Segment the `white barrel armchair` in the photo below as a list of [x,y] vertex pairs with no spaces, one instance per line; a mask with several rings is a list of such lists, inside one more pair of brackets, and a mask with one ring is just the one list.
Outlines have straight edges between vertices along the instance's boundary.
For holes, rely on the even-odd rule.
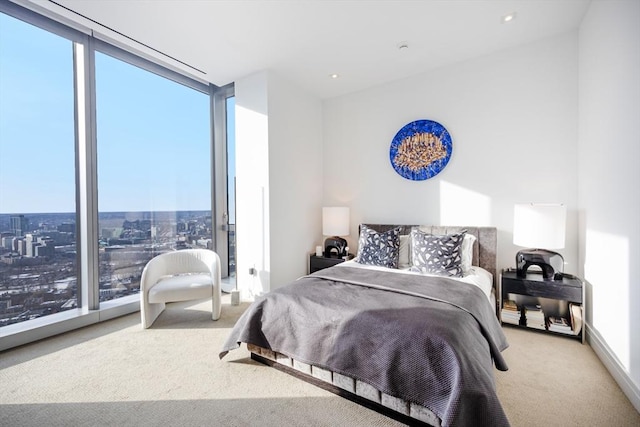
[[140,284],[142,328],[149,328],[165,308],[165,303],[207,298],[212,298],[212,320],[218,320],[221,314],[221,279],[220,260],[218,254],[210,250],[204,249],[187,249],[161,254],[153,258],[148,262],[143,271]]

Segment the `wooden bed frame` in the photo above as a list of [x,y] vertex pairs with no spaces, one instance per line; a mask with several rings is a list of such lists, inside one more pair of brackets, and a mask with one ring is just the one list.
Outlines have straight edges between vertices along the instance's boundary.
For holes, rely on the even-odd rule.
[[[248,344],[247,347],[251,354],[252,359],[292,375],[389,417],[408,425],[437,427],[441,425],[439,417],[426,407],[388,395],[368,384],[355,379],[301,362],[271,350]],[[476,237],[476,241],[474,245],[472,265],[479,266],[490,272],[493,276],[494,297],[498,295],[496,287],[497,283],[496,273],[497,269],[496,259],[497,231],[495,227],[430,226],[401,225],[401,235],[408,235],[413,227],[418,227],[423,231],[436,235],[452,234],[465,230]],[[382,224],[365,224],[380,233],[399,226]],[[498,301],[496,301],[496,315],[498,315]]]
[[[440,420],[429,410],[418,405],[413,405],[391,396],[384,394],[367,384],[358,381],[355,387],[356,381],[345,376],[294,360],[278,353],[249,344],[247,348],[251,353],[251,359],[274,368],[368,408],[409,426],[424,427],[440,426]],[[393,400],[404,403],[400,405],[407,408],[399,410],[397,403],[394,408],[389,404]],[[344,377],[342,385],[337,385],[333,382],[339,377]],[[355,386],[349,388],[345,387],[344,378]]]

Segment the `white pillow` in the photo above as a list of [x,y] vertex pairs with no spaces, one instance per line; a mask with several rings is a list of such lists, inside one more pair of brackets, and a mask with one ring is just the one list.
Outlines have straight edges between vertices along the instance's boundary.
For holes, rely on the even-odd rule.
[[476,240],[475,236],[467,233],[464,237],[461,247],[461,264],[463,275],[466,276],[472,272],[473,250],[473,246]]
[[411,267],[410,236],[408,235],[401,235],[400,238],[399,258],[398,269],[406,269]]

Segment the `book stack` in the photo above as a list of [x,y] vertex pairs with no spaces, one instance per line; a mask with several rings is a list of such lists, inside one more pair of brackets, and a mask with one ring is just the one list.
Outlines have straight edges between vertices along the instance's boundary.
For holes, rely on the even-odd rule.
[[569,310],[572,328],[574,335],[578,335],[581,331],[582,327],[582,306],[578,304],[569,303]]
[[562,317],[550,316],[547,323],[548,329],[549,331],[561,333],[571,335],[573,335],[573,331],[571,326],[568,320]]
[[502,322],[516,325],[520,324],[521,313],[515,301],[511,300],[503,300],[503,308],[501,314]]
[[525,307],[526,327],[532,328],[546,330],[546,326],[545,317],[540,305],[526,305]]

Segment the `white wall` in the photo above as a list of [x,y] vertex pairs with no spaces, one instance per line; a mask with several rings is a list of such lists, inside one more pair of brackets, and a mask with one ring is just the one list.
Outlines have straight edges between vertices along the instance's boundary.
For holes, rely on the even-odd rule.
[[275,74],[271,73],[269,83],[269,109],[270,113],[269,128],[269,156],[271,239],[270,245],[271,259],[271,290],[284,285],[307,273],[309,254],[314,250],[316,243],[315,237],[321,230],[322,158],[322,104],[320,99],[303,92]]
[[[250,299],[254,296],[269,290],[269,273],[270,268],[269,249],[270,236],[269,229],[269,139],[268,92],[268,72],[260,72],[236,81],[235,86],[236,113],[236,281],[242,299]],[[255,275],[249,275],[249,267],[257,270]]]
[[580,255],[581,275],[586,279],[589,296],[592,303],[588,313],[590,342],[640,412],[640,275],[638,262],[640,258],[640,84],[640,1],[593,1],[580,27],[579,40],[579,169]]
[[[357,241],[357,225],[361,222],[456,225],[489,225],[498,227],[498,268],[515,266],[514,256],[519,248],[512,245],[513,204],[521,202],[562,202],[568,207],[567,244],[562,252],[567,263],[565,271],[577,274],[577,33],[571,33],[475,59],[361,92],[325,101],[324,108],[324,202],[328,205],[337,204],[351,207],[351,228],[350,245],[355,248]],[[416,182],[404,179],[393,170],[389,158],[389,146],[396,132],[404,125],[418,119],[436,120],[447,128],[453,139],[453,154],[447,167],[437,176],[425,181]]]
[[[320,231],[320,216],[322,184],[322,112],[320,100],[301,91],[270,71],[263,71],[236,81],[235,85],[236,107],[236,189],[237,283],[243,299],[250,299],[259,294],[281,286],[307,273],[308,256],[315,244],[315,237]],[[250,275],[248,268],[256,268],[256,275]]]

